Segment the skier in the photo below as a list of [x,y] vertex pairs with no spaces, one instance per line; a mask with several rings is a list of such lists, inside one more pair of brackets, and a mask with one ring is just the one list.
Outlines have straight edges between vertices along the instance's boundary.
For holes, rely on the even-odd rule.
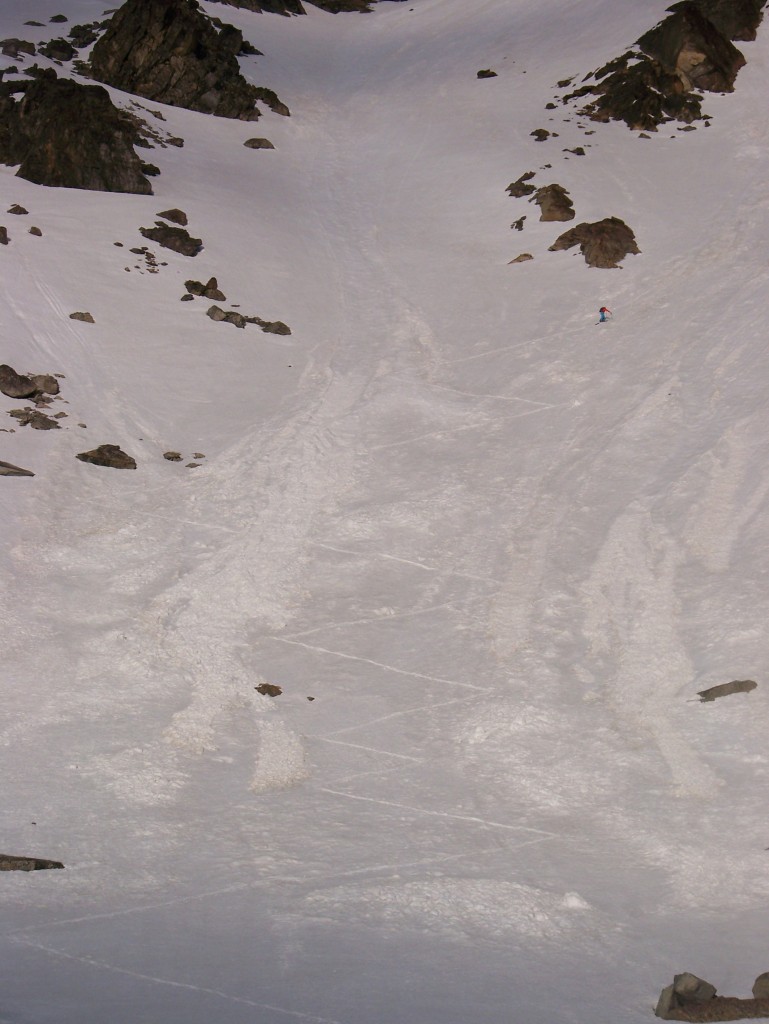
[[606,321],[608,313],[609,316],[613,316],[613,312],[604,306],[599,309],[599,323],[607,322]]

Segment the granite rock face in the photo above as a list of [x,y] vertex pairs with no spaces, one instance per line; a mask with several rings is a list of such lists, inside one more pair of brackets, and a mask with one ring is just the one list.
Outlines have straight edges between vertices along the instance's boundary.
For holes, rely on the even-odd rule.
[[254,121],[260,116],[255,104],[262,97],[258,88],[248,83],[241,74],[237,56],[244,48],[242,32],[232,26],[214,22],[205,15],[196,0],[127,0],[112,17],[106,32],[94,45],[91,56],[91,73],[97,80],[151,100],[228,118]]
[[135,120],[114,106],[107,91],[100,86],[83,84],[67,79],[61,79],[51,70],[28,82],[12,84],[0,82],[0,162],[19,166],[17,175],[36,184],[122,193],[151,194],[152,188],[142,170],[142,163],[133,147],[140,140]]

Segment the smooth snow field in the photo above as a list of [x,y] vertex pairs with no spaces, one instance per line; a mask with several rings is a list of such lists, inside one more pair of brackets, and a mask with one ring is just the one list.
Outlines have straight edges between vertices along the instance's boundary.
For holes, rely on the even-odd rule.
[[[593,124],[554,100],[558,80],[583,78],[664,17],[667,0],[405,0],[368,13],[287,18],[205,3],[203,9],[237,25],[264,56],[240,59],[249,80],[275,90],[292,116],[265,112],[256,124],[219,119],[110,92],[183,146],[141,152],[161,170],[148,197],[38,187],[0,167],[0,211],[11,241],[0,249],[0,360],[21,372],[61,374],[61,430],[32,431],[6,415],[25,403],[0,396],[0,459],[33,470],[34,478],[2,478],[2,852],[61,859],[66,870],[0,874],[1,1024],[640,1024],[675,973],[692,970],[726,994],[744,995],[769,964],[769,717],[768,200],[766,194],[769,27],[761,27],[732,94],[705,97],[711,124],[684,135],[673,122],[645,141],[621,124]],[[613,270],[590,269],[577,251],[546,251],[566,225],[540,223],[538,208],[504,190],[526,171],[570,190],[578,222],[616,215],[633,227],[641,252]],[[0,35],[42,41],[70,30],[48,19],[62,11],[73,25],[102,18],[102,0],[1,0]],[[289,324],[290,337],[211,321],[206,299],[181,303],[185,280],[212,277],[240,312]],[[205,248],[191,259],[146,242],[137,230],[178,206]],[[138,461],[134,473],[86,465],[74,455],[104,443],[118,444]],[[755,679],[756,690],[701,704],[696,691],[734,679]],[[155,274],[129,249],[148,244],[161,266]],[[274,152],[244,148],[252,136],[270,138]],[[540,144],[529,133],[541,126],[559,134]],[[91,311],[94,325],[69,319],[71,311]],[[283,688],[276,698],[256,692],[263,682]],[[594,326],[604,303],[615,318]]]

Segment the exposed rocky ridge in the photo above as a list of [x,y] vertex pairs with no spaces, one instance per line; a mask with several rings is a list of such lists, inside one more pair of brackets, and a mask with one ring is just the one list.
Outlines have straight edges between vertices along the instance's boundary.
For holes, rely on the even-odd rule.
[[640,38],[633,48],[588,76],[593,81],[564,97],[564,101],[594,96],[580,112],[597,121],[622,120],[632,129],[651,131],[670,119],[689,123],[703,117],[701,92],[731,92],[739,71],[747,61],[732,40],[754,39],[766,0],[683,0],[670,8],[670,15]]
[[284,113],[288,112],[272,92],[250,85],[240,73],[237,54],[243,51],[244,41],[239,29],[220,23],[220,29],[201,10],[196,0],[128,0],[111,18],[106,32],[94,45],[90,61],[91,74],[99,81],[152,100],[233,119],[256,120],[260,115],[255,103],[260,99]]
[[151,194],[152,188],[143,171],[143,164],[133,148],[140,140],[135,120],[114,106],[106,89],[97,85],[83,85],[72,80],[58,78],[52,69],[29,81],[14,83],[0,82],[0,163],[20,166],[16,175],[37,184],[123,193]]

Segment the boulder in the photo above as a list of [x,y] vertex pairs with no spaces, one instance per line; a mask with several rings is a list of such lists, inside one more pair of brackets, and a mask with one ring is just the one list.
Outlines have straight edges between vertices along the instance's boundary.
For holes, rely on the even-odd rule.
[[0,392],[9,397],[17,399],[22,398],[28,398],[35,394],[38,388],[32,377],[20,374],[7,364],[1,364],[0,369]]
[[10,463],[0,461],[0,476],[9,476],[19,477],[17,476],[31,477],[35,475],[33,472],[16,466]]
[[292,332],[290,328],[284,323],[280,321],[270,322],[264,321],[258,318],[253,318],[252,322],[256,322],[261,328],[262,332],[283,336],[290,336]]
[[99,22],[95,22],[88,24],[80,24],[73,26],[68,35],[74,46],[78,48],[84,48],[95,42],[98,37]]
[[676,5],[675,12],[639,39],[638,44],[642,51],[661,65],[666,71],[675,73],[680,79],[685,90],[697,89],[718,92],[732,92],[737,73],[746,62],[742,54],[690,0]]
[[241,75],[237,57],[243,46],[243,34],[233,26],[223,25],[219,30],[203,12],[196,0],[127,0],[110,19],[106,33],[95,43],[91,55],[91,72],[97,80],[151,100],[219,116],[244,120],[256,120],[260,115],[255,105],[259,91]]
[[77,51],[67,39],[59,38],[55,38],[50,40],[38,49],[41,54],[49,59],[59,61],[70,61],[76,56]]
[[541,212],[540,221],[568,221],[574,219],[575,215],[572,201],[566,189],[557,184],[551,184],[537,189],[535,195],[531,201],[538,205]]
[[487,79],[497,77],[497,73],[490,69],[482,69],[477,72],[477,79]]
[[535,186],[528,183],[535,175],[535,171],[529,171],[520,176],[517,180],[509,185],[506,190],[508,194],[515,198],[521,198],[533,194],[536,190]]
[[90,451],[78,454],[76,458],[81,461],[95,465],[121,469],[136,469],[137,465],[134,459],[121,450],[120,446],[109,444],[103,444]]
[[60,394],[60,386],[56,377],[50,374],[33,374],[30,378],[35,386],[36,392],[54,396]]
[[40,411],[29,408],[21,409],[11,410],[9,415],[17,420],[21,426],[30,426],[36,430],[43,430],[60,429],[60,424],[54,419]]
[[0,41],[0,52],[4,55],[16,59],[22,54],[34,56],[36,52],[36,47],[32,42],[15,38],[8,38]]
[[226,297],[223,292],[219,289],[217,279],[213,276],[205,285],[201,282],[193,280],[185,281],[185,286],[191,295],[196,296],[204,297],[212,301],[226,301]]
[[708,702],[713,701],[721,697],[735,693],[747,693],[757,688],[757,683],[752,680],[735,680],[730,682],[713,686],[697,693],[700,698],[700,702]]
[[10,240],[8,235],[7,228],[3,226],[0,226],[0,244],[4,245],[8,245]]
[[67,79],[60,79],[50,70],[21,85],[23,89],[22,99],[17,102],[10,86],[0,83],[0,124],[0,162],[19,166],[17,175],[36,184],[114,192],[150,194],[152,189],[141,169],[141,161],[132,147],[140,140],[134,120],[114,106],[107,91],[100,86],[86,85]]
[[77,311],[69,315],[70,319],[93,324],[95,321],[91,313],[87,312]]
[[244,146],[251,149],[267,149],[272,150],[276,147],[268,139],[264,138],[252,138],[244,141]]
[[0,871],[29,871],[53,869],[64,869],[63,863],[57,861],[27,856],[17,856],[4,854],[0,854]]
[[508,265],[520,263],[530,261],[534,258],[532,254],[528,253],[522,253],[510,261]]
[[177,462],[182,460],[182,457],[181,453],[174,451],[168,451],[163,454],[163,458],[168,461]]
[[157,215],[159,217],[185,227],[188,223],[188,218],[185,212],[177,208],[173,208],[162,212]]
[[[762,10],[765,5],[765,0],[693,0],[693,4],[702,15],[709,20],[724,37],[730,40],[750,41],[756,39],[756,30],[763,17]],[[675,12],[686,6],[684,3],[675,3],[668,10]]]
[[156,242],[162,246],[180,254],[190,257],[196,256],[204,247],[201,239],[192,237],[184,227],[172,227],[157,221],[154,228],[139,228],[140,232],[143,236]]
[[207,315],[216,322],[225,322],[230,323],[239,328],[244,328],[250,320],[243,315],[234,311],[226,311],[215,305],[207,309]]
[[549,251],[559,251],[568,249],[578,245],[589,266],[603,268],[616,268],[626,255],[640,253],[632,230],[619,218],[611,217],[597,222],[580,224],[559,236],[555,243],[549,247]]
[[769,1000],[769,972],[765,972],[758,976],[755,981],[752,990],[753,995],[755,999]]
[[255,689],[259,694],[267,696],[274,697],[281,695],[283,691],[281,687],[275,684],[265,682],[256,686]]
[[8,211],[6,211],[10,214],[19,215],[28,215],[28,210],[22,206],[18,204],[12,204]]

